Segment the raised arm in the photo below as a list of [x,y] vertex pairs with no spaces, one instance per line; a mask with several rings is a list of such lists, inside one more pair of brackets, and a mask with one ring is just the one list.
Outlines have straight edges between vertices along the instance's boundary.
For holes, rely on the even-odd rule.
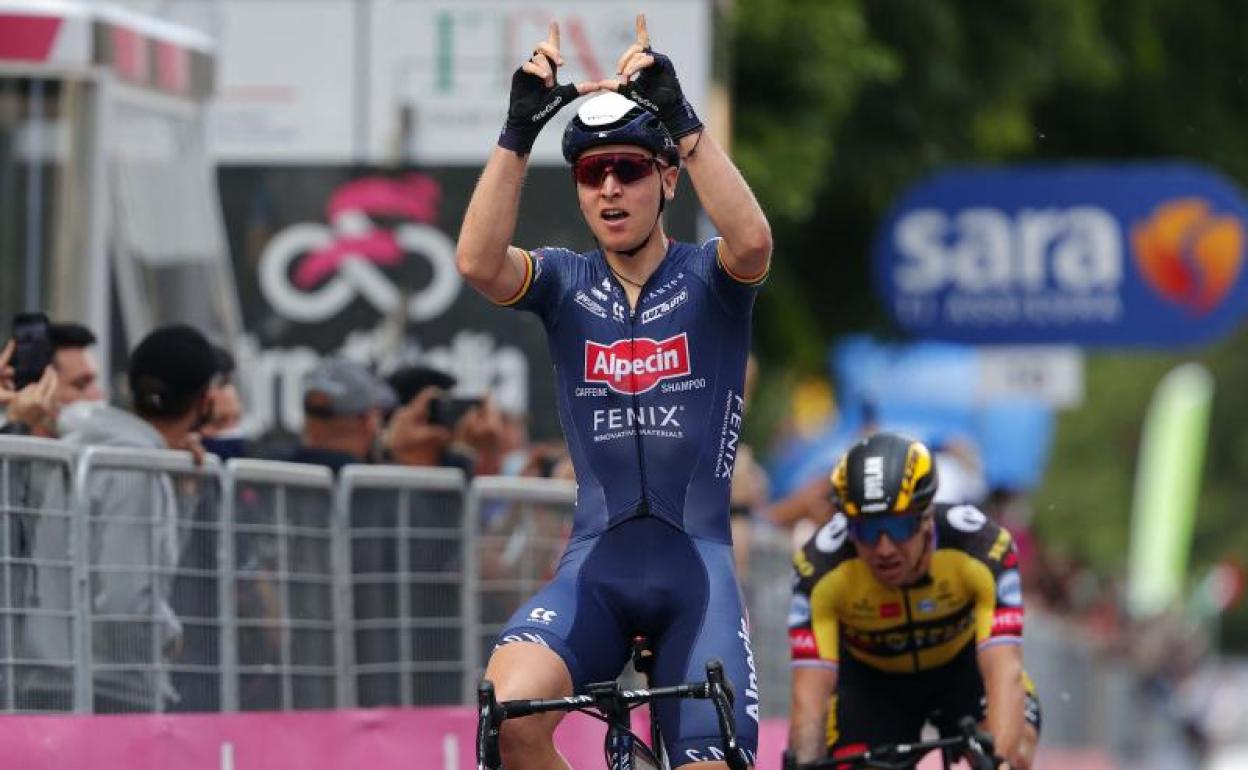
[[730,272],[746,280],[761,278],[767,270],[772,249],[772,238],[769,224],[752,192],[738,170],[715,140],[709,135],[684,95],[670,58],[651,49],[644,15],[639,14],[636,23],[636,39],[620,58],[617,66],[618,80],[603,83],[657,114],[678,144],[680,154],[703,208],[723,238],[721,256]]
[[769,224],[752,192],[738,170],[714,138],[704,129],[678,140],[681,156],[703,208],[723,238],[724,243],[721,257],[732,273],[748,280],[759,278],[768,270],[772,247],[772,238]]
[[456,250],[457,267],[464,279],[488,298],[496,302],[504,302],[516,296],[522,288],[529,268],[523,251],[510,245],[515,230],[522,183],[527,163],[527,158],[500,146],[495,147],[475,188],[464,217]]
[[498,141],[475,188],[462,224],[456,254],[457,267],[466,280],[487,297],[497,302],[505,302],[515,297],[523,288],[529,266],[524,252],[510,245],[515,230],[522,184],[529,153],[542,127],[562,108],[583,94],[598,90],[602,86],[595,82],[559,85],[556,78],[558,67],[565,63],[559,51],[559,30],[556,22],[551,22],[548,38],[536,45],[533,56],[513,73],[507,119]]

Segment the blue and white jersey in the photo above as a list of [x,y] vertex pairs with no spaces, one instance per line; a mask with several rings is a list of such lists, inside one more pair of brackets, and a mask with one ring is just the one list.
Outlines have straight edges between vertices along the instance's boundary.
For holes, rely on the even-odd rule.
[[578,254],[567,249],[541,248],[529,254],[527,278],[515,298],[503,304],[535,312],[544,323],[556,372],[558,411],[575,468],[578,488],[573,538],[597,534],[629,518],[651,513],[691,535],[720,542],[730,542],[728,508],[731,478],[742,427],[744,373],[749,349],[751,310],[762,276],[752,281],[733,275],[719,258],[720,238],[699,246],[671,241],[664,260],[642,288],[636,309],[630,310],[626,294],[599,250]]

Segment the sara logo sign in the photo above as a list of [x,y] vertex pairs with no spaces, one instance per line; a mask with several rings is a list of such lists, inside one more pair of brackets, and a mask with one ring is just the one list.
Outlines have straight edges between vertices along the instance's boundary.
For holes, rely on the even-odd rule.
[[616,392],[624,394],[637,394],[647,392],[666,379],[687,376],[691,373],[689,348],[686,333],[660,341],[648,338],[621,339],[608,346],[587,340],[585,350],[585,381],[603,383]]
[[1248,280],[1243,269],[1248,208],[1240,191],[1222,176],[1194,165],[1172,164],[1055,168],[1032,167],[964,170],[941,174],[908,190],[886,219],[876,242],[874,268],[877,285],[897,322],[918,336],[975,343],[1069,343],[1087,345],[1174,346],[1212,341],[1234,327],[1248,308]]
[[[286,228],[269,241],[260,258],[258,272],[260,289],[277,314],[304,324],[328,321],[357,299],[362,299],[382,315],[390,315],[404,300],[404,292],[388,277],[386,268],[395,268],[408,258],[426,259],[433,272],[428,285],[406,297],[406,312],[411,321],[425,321],[442,315],[454,302],[461,288],[452,241],[432,224],[436,219],[440,188],[435,180],[414,172],[398,178],[366,177],[346,183],[332,193],[326,211],[329,226],[318,223],[299,223]],[[382,227],[378,222],[391,222],[393,227]]]

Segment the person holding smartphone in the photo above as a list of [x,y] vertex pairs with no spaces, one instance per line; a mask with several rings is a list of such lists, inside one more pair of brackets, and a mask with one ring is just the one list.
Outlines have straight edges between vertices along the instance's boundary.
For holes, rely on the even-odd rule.
[[28,435],[38,430],[48,434],[53,430],[56,413],[55,395],[58,385],[56,373],[50,367],[52,356],[48,318],[42,313],[17,313],[12,322],[12,337],[0,353],[0,405],[4,406],[6,420],[2,433]]
[[31,435],[37,429],[47,430],[49,425],[53,427],[56,415],[55,395],[58,385],[57,373],[50,367],[46,367],[41,378],[20,388],[16,385],[13,368],[10,363],[16,346],[11,339],[0,352],[0,406],[4,411],[4,423],[0,427],[0,434],[15,435]]
[[9,372],[9,380],[0,381],[0,406],[6,407],[8,421],[2,430],[6,433],[54,438],[77,427],[89,414],[89,409],[79,410],[69,418],[67,425],[58,425],[58,420],[75,404],[103,404],[105,399],[99,364],[92,350],[98,339],[90,329],[78,323],[50,323],[43,313],[24,313],[14,317],[14,335],[0,356],[0,366]]

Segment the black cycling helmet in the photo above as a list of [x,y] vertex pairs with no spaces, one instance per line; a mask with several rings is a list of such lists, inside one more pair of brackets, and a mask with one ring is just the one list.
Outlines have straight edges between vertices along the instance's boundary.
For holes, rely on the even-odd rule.
[[636,145],[649,150],[670,165],[677,166],[680,160],[675,143],[659,118],[631,100],[615,92],[606,92],[585,101],[565,129],[562,140],[563,157],[570,163],[574,163],[581,154],[590,148],[611,144],[623,144]]
[[937,472],[931,452],[925,444],[908,435],[892,432],[880,432],[858,442],[841,459],[831,476],[831,482],[842,509],[849,517],[914,513],[926,510],[934,498],[938,485]]

